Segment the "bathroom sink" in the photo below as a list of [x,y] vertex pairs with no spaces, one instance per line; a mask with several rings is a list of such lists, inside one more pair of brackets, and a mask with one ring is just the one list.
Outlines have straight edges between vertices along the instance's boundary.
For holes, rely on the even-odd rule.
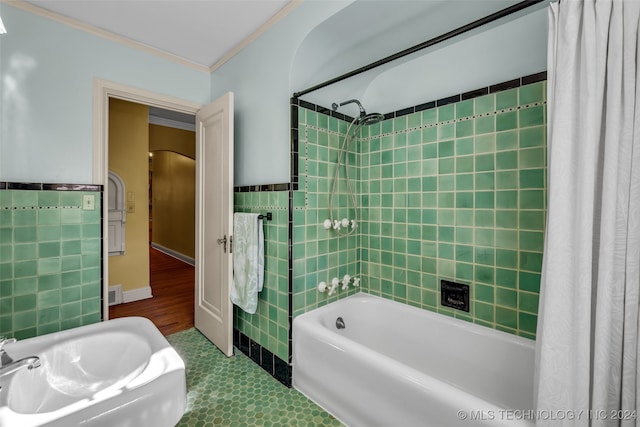
[[179,421],[186,407],[186,387],[184,362],[148,318],[129,317],[86,326],[4,345],[4,350],[14,360],[32,356],[39,356],[40,366],[33,369],[23,369],[0,379],[0,426],[126,426],[173,426]]

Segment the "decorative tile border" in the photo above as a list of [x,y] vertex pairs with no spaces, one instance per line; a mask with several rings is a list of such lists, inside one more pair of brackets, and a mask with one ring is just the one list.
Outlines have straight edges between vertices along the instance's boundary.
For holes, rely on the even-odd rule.
[[[454,95],[392,112],[384,114],[384,120],[395,118],[414,113],[482,96],[516,88],[533,83],[542,81],[547,79],[547,71],[537,73],[525,76],[501,83],[459,94]],[[292,114],[291,128],[292,128],[292,149],[292,156],[298,154],[297,139],[298,119],[297,108],[298,106],[323,114],[343,120],[351,122],[354,118],[337,112],[332,111],[324,107],[299,99],[291,98]],[[296,166],[296,173],[297,171],[297,157],[291,164]],[[297,183],[297,173],[294,181],[292,175],[292,181]],[[295,145],[293,142],[295,136]],[[293,132],[294,128],[297,132]],[[503,111],[510,111],[506,109]]]
[[292,185],[289,183],[280,183],[278,184],[257,185],[251,186],[240,186],[234,187],[234,192],[244,193],[249,192],[254,192],[277,191],[288,191]]
[[467,100],[486,95],[496,93],[502,91],[516,88],[533,83],[539,82],[547,79],[547,71],[532,74],[494,85],[447,97],[437,100],[425,103],[388,113],[384,115],[384,120],[388,119],[395,118],[414,113],[454,103]]
[[56,183],[52,184],[42,183],[27,183],[5,182],[0,182],[0,190],[20,190],[51,191],[103,191],[103,185],[85,184],[60,184]]

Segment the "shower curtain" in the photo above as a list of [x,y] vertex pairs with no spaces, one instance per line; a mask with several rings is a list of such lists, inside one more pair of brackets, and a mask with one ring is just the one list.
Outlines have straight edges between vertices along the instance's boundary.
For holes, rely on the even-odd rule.
[[597,426],[602,425],[638,426],[639,413],[638,363],[640,262],[640,88],[638,64],[640,5],[638,1],[562,0],[549,6],[548,87],[548,210],[537,339],[536,368],[536,410],[537,425]]

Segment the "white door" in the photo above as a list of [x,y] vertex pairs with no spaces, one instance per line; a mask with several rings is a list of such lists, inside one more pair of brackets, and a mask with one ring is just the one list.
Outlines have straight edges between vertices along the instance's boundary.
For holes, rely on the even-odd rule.
[[195,326],[227,356],[233,355],[232,340],[232,322],[233,310],[229,295],[233,265],[230,250],[233,225],[233,94],[229,92],[211,104],[201,109],[196,115],[196,231],[196,255]]

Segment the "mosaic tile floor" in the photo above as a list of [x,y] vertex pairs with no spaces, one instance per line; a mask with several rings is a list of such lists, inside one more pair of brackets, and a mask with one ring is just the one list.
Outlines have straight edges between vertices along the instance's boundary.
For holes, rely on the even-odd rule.
[[186,366],[188,395],[187,400],[187,410],[177,426],[214,426],[245,427],[262,426],[266,427],[291,426],[301,427],[308,426],[341,426],[342,424],[294,389],[289,389],[281,384],[243,354],[236,350],[237,356],[228,359],[202,335],[196,330],[192,328],[167,336],[167,340],[171,343],[183,359]]

